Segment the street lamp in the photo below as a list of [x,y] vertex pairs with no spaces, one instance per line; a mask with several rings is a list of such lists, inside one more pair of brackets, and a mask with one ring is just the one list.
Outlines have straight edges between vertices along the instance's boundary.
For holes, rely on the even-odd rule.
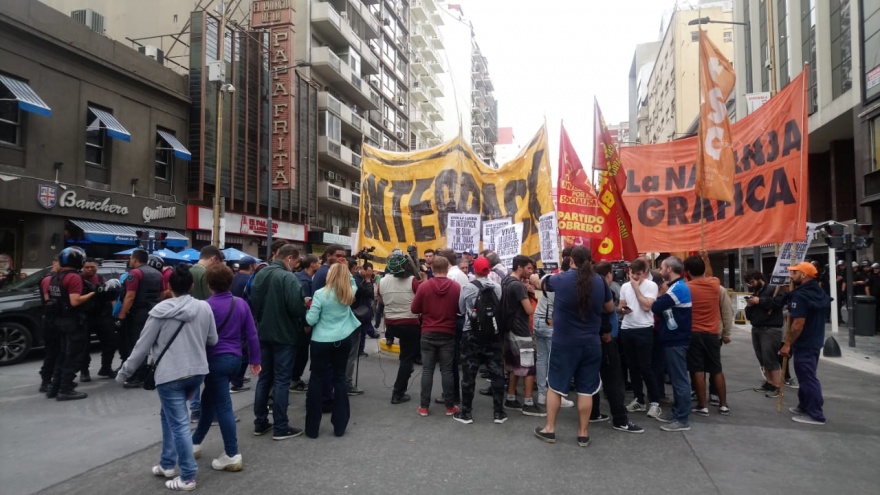
[[[266,259],[268,262],[271,258],[272,230],[273,230],[272,213],[272,195],[271,191],[272,163],[272,143],[271,139],[266,139],[267,147],[266,151],[269,163],[266,167],[266,174],[267,219],[266,248]],[[266,98],[268,109],[266,113],[266,130],[271,133],[272,94],[271,85],[272,75],[284,70],[306,67],[311,67],[312,63],[304,61],[300,61],[291,66],[270,67],[268,70],[270,75],[267,80]],[[269,55],[267,46],[267,56]]]

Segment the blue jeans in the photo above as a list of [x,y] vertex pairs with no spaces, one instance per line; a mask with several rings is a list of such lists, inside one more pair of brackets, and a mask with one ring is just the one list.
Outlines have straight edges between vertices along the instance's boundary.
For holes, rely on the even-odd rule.
[[689,375],[687,369],[687,356],[688,346],[665,347],[666,365],[672,382],[674,403],[672,410],[672,418],[677,421],[683,424],[688,424],[691,402],[690,398],[691,394],[691,388]]
[[554,328],[546,324],[543,317],[539,318],[535,317],[534,327],[537,346],[536,353],[536,378],[539,397],[546,397],[547,393],[547,379],[549,367],[549,356],[552,348],[551,341]]
[[817,367],[819,360],[820,348],[811,349],[796,347],[793,350],[794,370],[799,383],[798,396],[798,407],[806,413],[812,418],[819,421],[825,421],[825,417],[822,409],[824,402],[821,389],[821,385],[817,377]]
[[[349,337],[336,342],[318,342],[312,341],[310,345],[311,365],[311,375],[306,398],[306,409],[305,434],[311,438],[317,438],[322,417],[324,380],[332,380],[334,394],[333,399],[331,421],[334,427],[334,434],[338,437],[344,434],[348,424],[350,416],[348,390],[346,384],[346,367],[352,341]],[[330,373],[326,372],[329,366]]]
[[160,460],[160,466],[166,470],[173,469],[177,464],[180,468],[180,476],[183,481],[194,481],[198,468],[192,452],[192,439],[186,402],[197,393],[205,375],[195,375],[158,385],[157,390],[161,404],[162,448]]
[[226,456],[232,457],[238,454],[236,427],[229,388],[230,382],[237,374],[240,367],[241,357],[233,354],[222,354],[208,359],[209,374],[205,376],[204,385],[201,402],[204,407],[196,429],[192,437],[192,444],[201,444],[205,437],[216,415],[223,439]]
[[196,418],[200,418],[202,408],[201,407],[201,393],[196,393],[193,397],[190,402],[190,414]]
[[261,430],[269,424],[268,417],[268,408],[269,390],[273,388],[273,408],[274,432],[278,434],[285,434],[289,427],[287,411],[289,400],[289,388],[291,381],[295,347],[291,345],[260,341],[262,367],[255,390],[254,412],[255,416],[254,424],[256,430]]

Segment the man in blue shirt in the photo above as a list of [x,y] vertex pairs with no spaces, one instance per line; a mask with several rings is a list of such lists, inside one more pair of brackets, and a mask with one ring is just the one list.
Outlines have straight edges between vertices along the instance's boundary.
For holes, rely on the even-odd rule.
[[792,281],[796,288],[788,297],[791,325],[780,352],[784,358],[794,354],[794,369],[800,386],[798,390],[798,406],[788,410],[793,414],[792,421],[812,425],[825,425],[825,419],[822,408],[823,400],[820,383],[816,375],[820,349],[824,347],[825,315],[830,307],[831,299],[819,286],[816,279],[818,275],[817,269],[810,263],[802,262],[789,268]]
[[692,306],[690,290],[682,277],[684,267],[682,261],[676,257],[670,256],[661,262],[661,275],[665,283],[666,290],[660,288],[660,294],[652,306],[652,312],[659,317],[658,328],[658,342],[663,347],[672,384],[674,401],[671,419],[666,419],[661,416],[655,418],[665,423],[660,429],[670,432],[690,430],[689,417],[691,403],[690,396],[691,388],[686,359],[691,337]]

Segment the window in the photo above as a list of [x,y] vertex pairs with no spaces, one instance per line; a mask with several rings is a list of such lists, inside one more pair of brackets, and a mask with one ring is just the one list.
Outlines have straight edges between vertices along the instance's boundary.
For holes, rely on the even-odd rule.
[[816,32],[816,17],[815,0],[801,0],[801,18],[802,50],[804,62],[809,62],[810,66],[809,85],[809,106],[808,113],[811,114],[817,110],[817,97],[818,93],[817,88],[816,43],[815,30]]
[[723,41],[726,42],[732,42],[732,37],[733,39],[732,32],[733,31],[726,31],[724,32],[723,33]]
[[831,19],[831,29],[832,37],[831,50],[832,72],[832,97],[836,99],[851,88],[852,84],[851,30],[849,0],[834,0],[832,4]]
[[319,112],[319,136],[327,136],[332,141],[341,142],[341,119],[337,116],[326,111]]
[[22,117],[19,108],[18,102],[10,90],[0,85],[0,143],[8,144],[18,146],[22,145],[21,138],[21,121]]
[[699,40],[699,32],[697,31],[692,31],[691,34],[691,42],[698,42]]
[[[157,134],[155,160],[155,178],[161,180],[170,182],[172,180],[174,157],[173,149],[161,136]],[[164,131],[169,133],[171,131]]]
[[106,129],[102,127],[99,119],[90,113],[87,122],[85,155],[86,169],[86,179],[100,183],[109,184],[109,141],[107,137]]
[[880,2],[863,2],[862,25],[862,29],[864,40],[863,55],[864,59],[863,86],[865,89],[865,100],[870,100],[877,96],[880,91]]

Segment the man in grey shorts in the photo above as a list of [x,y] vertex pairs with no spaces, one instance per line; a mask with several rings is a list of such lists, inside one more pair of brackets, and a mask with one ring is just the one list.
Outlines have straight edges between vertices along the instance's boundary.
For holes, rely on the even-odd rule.
[[778,352],[780,348],[783,336],[783,293],[780,287],[765,283],[762,273],[755,271],[750,271],[745,276],[745,281],[752,292],[752,296],[746,296],[747,306],[745,310],[746,316],[752,324],[752,341],[756,356],[764,372],[765,380],[764,384],[753,389],[757,392],[765,392],[766,397],[778,397],[780,382],[780,367]]

